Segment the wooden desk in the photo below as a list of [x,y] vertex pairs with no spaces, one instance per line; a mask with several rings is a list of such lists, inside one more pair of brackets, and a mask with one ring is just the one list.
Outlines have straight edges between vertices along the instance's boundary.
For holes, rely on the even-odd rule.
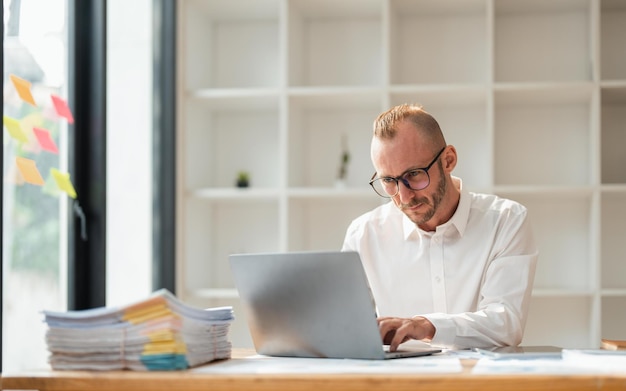
[[[2,390],[81,391],[136,391],[153,390],[157,391],[188,390],[235,391],[239,390],[296,391],[372,390],[381,391],[424,390],[518,390],[522,391],[545,390],[626,390],[626,373],[619,375],[478,375],[470,373],[475,361],[463,360],[463,369],[462,373],[446,374],[249,374],[236,375],[230,374],[212,374],[187,371],[165,372],[146,372],[124,371],[101,372],[81,371],[55,371],[47,370],[2,374],[0,386]],[[234,361],[248,355],[233,351]]]

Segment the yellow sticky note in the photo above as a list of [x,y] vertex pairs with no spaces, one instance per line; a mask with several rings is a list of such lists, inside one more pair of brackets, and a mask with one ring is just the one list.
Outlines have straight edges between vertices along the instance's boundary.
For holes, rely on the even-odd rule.
[[56,182],[58,187],[69,195],[71,198],[76,199],[77,195],[72,183],[70,177],[69,173],[63,173],[58,170],[54,168],[51,168],[50,171]]
[[20,157],[16,157],[16,163],[19,171],[23,178],[25,182],[41,186],[44,184],[44,180],[36,166],[36,164],[34,160],[24,158]]
[[11,137],[21,142],[28,143],[28,138],[26,134],[22,129],[20,121],[14,119],[7,116],[3,116],[3,123],[9,133]]
[[21,99],[30,104],[36,107],[37,106],[33,97],[31,93],[31,83],[26,80],[11,74],[10,78]]

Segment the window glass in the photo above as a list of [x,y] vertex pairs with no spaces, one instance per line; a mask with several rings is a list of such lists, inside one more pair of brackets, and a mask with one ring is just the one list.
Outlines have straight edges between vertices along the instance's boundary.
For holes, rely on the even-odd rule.
[[152,92],[152,0],[107,0],[107,185],[106,304],[112,306],[121,305],[148,297],[152,289],[151,247],[152,223]]
[[55,169],[62,176],[67,173],[67,126],[69,119],[60,115],[53,103],[53,95],[67,102],[67,0],[3,0],[4,14],[4,78],[3,105],[4,109],[3,212],[3,252],[2,256],[3,278],[3,317],[2,338],[3,370],[42,368],[47,367],[47,351],[45,343],[45,329],[41,309],[65,310],[67,301],[67,220],[68,194],[61,190],[50,169]]

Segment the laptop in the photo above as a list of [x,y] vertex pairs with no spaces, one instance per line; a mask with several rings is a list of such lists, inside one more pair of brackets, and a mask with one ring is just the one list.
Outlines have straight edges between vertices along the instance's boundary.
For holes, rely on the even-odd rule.
[[405,349],[394,352],[386,351],[379,332],[375,305],[359,255],[355,252],[290,252],[284,253],[235,254],[228,256],[233,278],[241,300],[256,351],[260,354],[269,356],[367,359],[375,360],[429,355],[442,351],[431,347]]

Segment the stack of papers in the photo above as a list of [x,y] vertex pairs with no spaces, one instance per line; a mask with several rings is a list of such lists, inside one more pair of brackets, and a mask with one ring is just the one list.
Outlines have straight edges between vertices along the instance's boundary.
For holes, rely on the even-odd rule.
[[143,301],[119,308],[108,308],[104,307],[88,310],[61,312],[44,311],[45,321],[48,326],[46,341],[50,355],[49,362],[54,370],[175,370],[189,368],[215,360],[230,358],[232,349],[228,336],[229,327],[234,318],[232,307],[222,307],[207,309],[194,308],[184,304],[167,290],[159,290]]

